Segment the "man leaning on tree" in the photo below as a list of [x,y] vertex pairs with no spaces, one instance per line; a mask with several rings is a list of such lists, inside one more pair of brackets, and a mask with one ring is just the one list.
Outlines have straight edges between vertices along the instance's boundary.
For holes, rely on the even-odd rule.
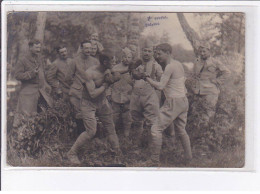
[[[51,88],[46,81],[45,76],[45,66],[46,68],[45,62],[41,54],[41,42],[35,39],[30,41],[29,42],[29,52],[21,57],[18,61],[15,71],[15,78],[19,81],[21,81],[21,89],[19,94],[17,108],[17,112],[25,115],[30,116],[37,113],[37,109],[40,98],[41,99],[46,102],[48,106],[53,107],[53,101],[50,96]],[[16,113],[13,126],[15,127],[19,125],[19,120]]]

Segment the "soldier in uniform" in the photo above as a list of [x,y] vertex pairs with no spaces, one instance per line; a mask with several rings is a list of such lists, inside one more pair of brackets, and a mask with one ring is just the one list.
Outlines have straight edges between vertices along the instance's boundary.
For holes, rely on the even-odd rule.
[[202,117],[204,124],[208,125],[209,121],[214,117],[217,102],[220,91],[219,86],[223,84],[225,80],[228,76],[230,72],[225,66],[225,65],[221,63],[217,60],[210,56],[210,46],[206,43],[202,43],[199,47],[199,51],[200,55],[195,64],[194,68],[194,72],[195,84],[193,88],[194,94],[198,95],[198,97],[202,99],[203,103],[202,104],[205,112]]
[[74,76],[75,69],[75,65],[70,57],[69,59],[67,49],[65,45],[64,45],[57,47],[57,51],[59,55],[59,56],[52,64],[51,68],[49,70],[46,75],[46,78],[48,82],[56,93],[61,96],[61,93],[64,100],[69,101],[69,94],[70,86],[72,85]]
[[184,149],[185,158],[189,161],[192,157],[192,155],[189,137],[185,129],[187,120],[187,114],[189,106],[187,97],[186,96],[185,79],[184,70],[182,64],[175,60],[171,58],[172,49],[170,45],[166,43],[157,46],[158,61],[162,66],[164,70],[163,74],[160,81],[155,81],[148,76],[146,79],[151,85],[159,90],[163,91],[166,98],[163,105],[160,109],[159,113],[158,122],[154,123],[151,129],[152,138],[151,153],[151,160],[148,161],[147,165],[155,166],[159,165],[159,159],[162,143],[162,135],[163,131],[173,123],[177,134],[180,138]]
[[213,118],[215,114],[215,110],[219,95],[220,91],[219,87],[230,73],[227,67],[219,61],[214,58],[210,55],[210,46],[208,42],[201,40],[197,33],[190,27],[183,14],[184,13],[177,13],[180,23],[185,34],[187,38],[190,42],[194,50],[194,52],[197,58],[194,68],[194,75],[195,83],[192,89],[195,95],[196,95],[203,101],[202,105],[205,111],[204,115],[202,115],[202,118],[206,127],[208,126],[209,121]]
[[131,64],[133,56],[132,55],[131,51],[127,47],[122,50],[122,62],[116,65],[112,68],[112,71],[115,72],[121,73],[121,79],[117,82],[112,85],[111,86],[111,99],[113,111],[113,117],[115,125],[117,126],[121,116],[124,132],[124,136],[128,138],[130,130],[132,121],[131,120],[130,109],[129,111],[130,98],[132,90],[132,80],[129,72],[128,71],[129,65]]
[[68,153],[68,158],[72,164],[80,164],[78,156],[79,149],[83,146],[95,136],[97,129],[97,124],[96,115],[99,119],[102,122],[104,130],[106,131],[108,138],[112,148],[112,151],[117,157],[120,153],[119,142],[116,134],[115,127],[113,122],[111,105],[107,101],[105,92],[109,85],[114,83],[115,79],[107,77],[107,75],[111,75],[110,68],[110,57],[102,54],[100,57],[100,65],[90,67],[86,71],[86,75],[87,79],[85,80],[84,85],[83,93],[80,105],[80,108],[85,128],[85,131],[81,133],[72,147]]
[[[46,81],[45,74],[46,65],[43,58],[40,54],[41,50],[41,44],[39,40],[30,40],[29,43],[29,53],[26,55],[21,57],[18,61],[15,71],[15,78],[21,82],[21,89],[19,95],[17,107],[17,112],[24,114],[28,116],[32,115],[37,112],[37,107],[39,99],[41,96],[47,103],[51,108],[53,105],[53,101],[50,96],[51,88]],[[15,117],[14,126],[19,125],[19,122]]]
[[91,42],[87,40],[86,40],[81,43],[81,50],[80,54],[73,59],[73,62],[75,66],[74,79],[74,80],[70,88],[69,94],[70,96],[70,101],[74,108],[75,114],[76,119],[80,119],[80,101],[82,97],[82,93],[84,85],[86,79],[85,75],[85,71],[92,66],[97,66],[100,64],[98,60],[92,56],[91,57],[92,46]]
[[159,98],[155,88],[151,86],[148,82],[144,80],[145,76],[148,75],[154,80],[160,80],[163,71],[160,65],[154,60],[153,55],[153,44],[149,40],[145,40],[142,47],[142,60],[138,62],[141,64],[136,68],[132,70],[132,75],[134,82],[133,89],[130,102],[130,108],[131,114],[133,121],[133,127],[136,134],[134,138],[134,142],[137,146],[141,143],[140,140],[143,130],[143,122],[146,118],[146,124],[148,128],[149,128],[157,122],[159,110]]

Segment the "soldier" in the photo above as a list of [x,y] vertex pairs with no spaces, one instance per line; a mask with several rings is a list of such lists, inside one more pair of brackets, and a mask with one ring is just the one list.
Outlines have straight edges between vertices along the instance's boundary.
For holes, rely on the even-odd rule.
[[164,70],[163,74],[159,83],[148,77],[146,79],[151,85],[159,90],[163,91],[166,98],[163,105],[160,109],[158,122],[154,123],[151,130],[152,137],[151,154],[151,160],[148,161],[147,166],[157,166],[159,163],[159,159],[162,143],[162,134],[165,129],[170,126],[171,123],[174,122],[176,132],[180,138],[184,149],[185,159],[190,160],[192,156],[189,137],[185,129],[186,124],[187,120],[187,114],[189,106],[186,94],[185,82],[184,71],[182,64],[176,61],[171,58],[171,53],[172,49],[170,45],[165,43],[157,46],[158,61],[162,66]]
[[215,110],[219,95],[220,91],[219,87],[230,73],[230,71],[226,68],[224,64],[221,63],[210,55],[210,46],[208,42],[202,41],[196,32],[190,27],[183,14],[184,13],[177,13],[180,23],[187,38],[190,41],[197,59],[194,66],[194,73],[193,77],[195,78],[195,85],[192,89],[195,95],[202,99],[200,100],[203,102],[202,105],[205,111],[205,115],[202,115],[202,120],[207,128],[209,121],[213,118],[215,114]]
[[69,93],[70,97],[70,101],[74,108],[75,113],[75,117],[80,120],[80,101],[82,97],[82,93],[83,87],[84,84],[86,79],[85,75],[85,71],[92,66],[99,66],[99,61],[95,58],[91,56],[92,46],[91,42],[87,40],[86,40],[81,43],[81,51],[79,55],[74,58],[73,62],[75,66],[75,70],[74,74],[75,74],[73,83],[72,84]]
[[[41,49],[41,44],[39,40],[30,40],[29,43],[29,53],[18,60],[17,66],[15,72],[15,78],[21,82],[21,89],[19,95],[17,107],[17,112],[24,114],[28,116],[32,115],[37,112],[37,107],[39,99],[42,96],[49,106],[52,107],[54,102],[50,96],[51,88],[47,83],[45,77],[45,69],[46,67],[43,59],[40,55]],[[14,127],[19,126],[19,122],[16,118],[14,122]]]
[[124,48],[122,51],[123,55],[122,56],[122,62],[114,66],[112,69],[113,72],[117,72],[121,73],[121,79],[117,82],[112,85],[111,86],[111,100],[113,111],[113,117],[116,127],[119,121],[120,117],[122,117],[122,121],[124,132],[124,136],[128,138],[130,130],[132,121],[131,120],[130,109],[129,111],[130,98],[132,90],[132,82],[130,74],[128,71],[129,65],[131,64],[132,60],[133,57],[131,52],[128,48]]
[[98,33],[94,32],[95,33],[92,33],[90,37],[90,41],[92,44],[97,46],[97,52],[102,53],[102,52],[104,49],[103,45],[99,42],[99,37]]
[[200,56],[196,61],[194,68],[195,86],[192,88],[195,95],[202,99],[202,105],[205,111],[206,112],[202,115],[202,119],[204,122],[205,126],[207,126],[210,120],[214,118],[216,106],[220,90],[219,88],[221,84],[223,84],[225,80],[228,76],[230,72],[225,66],[217,60],[210,56],[210,48],[208,44],[204,43],[205,44],[200,44],[199,49]]
[[155,89],[149,83],[144,80],[145,76],[148,75],[154,80],[159,80],[162,74],[162,70],[160,65],[153,59],[153,46],[151,41],[145,40],[142,49],[142,60],[136,62],[140,64],[138,67],[132,70],[132,75],[134,80],[134,84],[130,102],[130,109],[133,122],[134,131],[136,132],[136,136],[134,138],[134,142],[137,146],[141,143],[140,140],[143,130],[143,123],[145,117],[146,122],[148,129],[157,122],[158,115],[159,109],[159,99]]
[[81,101],[80,108],[85,128],[85,131],[81,133],[72,147],[68,153],[68,158],[72,164],[80,164],[80,162],[77,155],[80,148],[93,138],[96,133],[97,127],[97,121],[95,116],[97,115],[99,119],[102,123],[104,128],[107,133],[109,142],[110,142],[113,151],[116,155],[120,154],[119,142],[116,134],[115,127],[113,122],[112,113],[112,109],[106,98],[105,92],[109,85],[114,83],[115,79],[110,79],[107,75],[111,74],[109,70],[110,66],[110,62],[111,58],[106,55],[100,55],[100,65],[91,67],[86,71],[86,75],[87,79],[84,83],[84,87],[83,94]]
[[65,45],[60,45],[57,49],[59,56],[53,63],[46,75],[46,78],[48,82],[53,88],[53,89],[56,93],[56,94],[60,95],[62,94],[64,100],[69,101],[69,94],[70,86],[72,85],[74,76],[75,69],[75,65],[70,57],[69,59],[67,49]]

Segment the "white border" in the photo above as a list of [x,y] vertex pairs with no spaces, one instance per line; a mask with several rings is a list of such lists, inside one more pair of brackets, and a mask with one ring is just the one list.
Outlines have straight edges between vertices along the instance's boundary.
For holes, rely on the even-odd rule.
[[[94,183],[96,178],[100,179],[106,183],[111,182],[111,176],[117,179],[121,184],[116,183],[105,184],[104,187],[116,189],[123,188],[130,188],[137,185],[132,185],[133,181],[136,184],[138,180],[144,184],[137,188],[166,188],[185,189],[175,184],[183,185],[182,179],[188,181],[189,185],[187,188],[199,188],[199,178],[207,182],[202,189],[211,187],[215,184],[209,183],[207,177],[213,177],[220,175],[222,180],[226,180],[227,176],[232,176],[235,180],[243,174],[243,178],[251,175],[252,171],[257,172],[257,162],[254,157],[256,152],[254,142],[259,144],[259,140],[256,141],[257,133],[256,116],[255,111],[260,107],[254,108],[257,103],[255,95],[258,95],[256,85],[257,73],[259,69],[256,64],[257,56],[256,52],[259,52],[259,40],[257,36],[260,32],[255,23],[260,23],[256,19],[259,14],[259,2],[201,2],[157,2],[153,1],[137,2],[133,1],[119,2],[120,1],[110,2],[106,1],[102,2],[64,2],[60,1],[56,2],[47,2],[43,1],[39,2],[17,2],[2,2],[2,40],[6,39],[6,17],[5,13],[8,11],[73,11],[127,11],[132,10],[135,12],[141,11],[152,12],[213,12],[219,11],[224,12],[246,12],[246,131],[246,165],[243,169],[231,168],[227,169],[217,168],[190,168],[186,169],[180,168],[164,168],[159,170],[143,168],[82,168],[69,168],[65,167],[61,168],[51,168],[43,167],[32,168],[10,167],[6,166],[6,141],[5,143],[6,130],[2,131],[2,172],[3,188],[13,189],[12,184],[15,181],[16,188],[28,189],[39,188],[43,188],[47,185],[52,189],[62,188],[71,189],[81,188],[85,189],[98,188],[100,187],[99,183]],[[2,120],[6,121],[6,86],[6,48],[6,42],[2,41]],[[87,176],[90,184],[84,185],[81,181]],[[158,182],[154,180],[159,175],[162,181]],[[2,130],[6,129],[6,123],[2,122]],[[52,181],[56,181],[60,185],[56,188]],[[235,186],[245,188],[245,184],[241,184]],[[69,179],[76,185],[68,184]],[[172,182],[164,177],[172,177]],[[45,182],[37,182],[38,177]],[[28,185],[28,178],[33,183]],[[140,175],[147,178],[140,178]],[[152,182],[147,181],[153,179]],[[230,187],[226,184],[226,188]],[[119,176],[123,178],[118,179]]]

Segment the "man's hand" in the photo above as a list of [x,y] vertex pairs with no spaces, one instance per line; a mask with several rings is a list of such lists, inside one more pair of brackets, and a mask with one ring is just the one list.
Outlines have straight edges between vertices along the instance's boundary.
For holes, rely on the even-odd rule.
[[109,72],[105,74],[104,81],[110,85],[120,80],[121,76],[120,77],[120,73],[116,72],[113,73]]
[[221,85],[218,79],[214,78],[214,79],[209,80],[216,85],[218,87]]
[[132,73],[133,78],[137,80],[143,79],[147,78],[146,77],[145,73],[142,73],[136,70],[133,70]]

